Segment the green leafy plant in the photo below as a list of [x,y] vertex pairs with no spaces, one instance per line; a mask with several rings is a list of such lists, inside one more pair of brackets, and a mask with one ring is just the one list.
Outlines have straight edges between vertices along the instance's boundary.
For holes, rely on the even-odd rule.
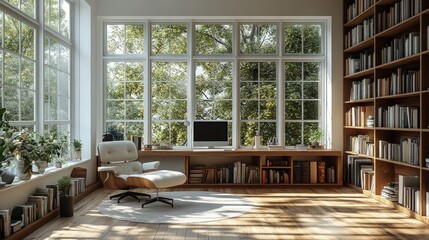
[[70,196],[70,192],[72,184],[71,177],[67,176],[64,176],[57,181],[59,193],[60,196]]
[[75,151],[81,151],[82,149],[82,143],[80,139],[73,139],[73,147]]

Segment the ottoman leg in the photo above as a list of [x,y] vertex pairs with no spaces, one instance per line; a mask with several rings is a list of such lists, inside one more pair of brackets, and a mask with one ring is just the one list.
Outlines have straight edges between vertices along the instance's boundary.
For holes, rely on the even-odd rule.
[[158,188],[157,190],[156,197],[154,198],[149,199],[145,201],[142,205],[142,208],[144,208],[144,205],[155,202],[157,202],[157,201],[165,203],[171,205],[172,209],[173,207],[173,199],[164,197],[160,197],[159,194]]

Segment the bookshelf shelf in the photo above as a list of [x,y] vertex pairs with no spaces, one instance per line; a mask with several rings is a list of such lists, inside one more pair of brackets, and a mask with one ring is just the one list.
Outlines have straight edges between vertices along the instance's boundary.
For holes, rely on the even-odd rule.
[[374,15],[374,5],[371,6],[360,14],[348,22],[344,24],[344,27],[352,27],[360,23],[364,20]]
[[371,69],[368,69],[352,74],[349,75],[344,77],[346,79],[352,79],[361,78],[365,76],[368,76],[373,75],[374,71],[374,68],[369,68]]
[[[429,63],[429,1],[382,0],[373,0],[374,5],[349,21],[345,18],[343,28],[345,34],[369,17],[374,17],[374,36],[351,47],[344,47],[344,69],[343,108],[345,113],[343,135],[345,180],[348,186],[408,214],[413,217],[429,224],[429,169],[425,165],[425,159],[429,157],[429,149],[424,148],[429,145],[429,108],[426,104],[429,100],[429,71],[427,67]],[[351,54],[372,51],[374,65],[369,69],[347,75],[346,63],[350,58]],[[362,100],[350,101],[355,95],[350,80],[358,82],[365,78],[369,78],[374,84],[374,97]],[[375,128],[370,128],[361,126],[356,127],[350,126],[350,116],[345,115],[354,107],[364,107],[373,111],[372,114],[363,111],[355,113],[354,117],[359,118],[359,122],[365,121],[369,114],[374,116]],[[405,190],[410,194],[409,202],[399,199],[396,203],[394,196],[395,188]],[[346,14],[352,4],[366,0],[344,0],[344,11]],[[406,177],[415,177],[421,179],[414,185],[407,185]],[[367,147],[371,147],[375,156],[362,154]],[[370,189],[364,189],[364,176],[366,181],[371,181]],[[362,178],[362,182],[356,182],[353,178]],[[403,113],[406,118],[400,118],[399,111]],[[357,174],[362,166],[363,171]],[[359,144],[355,149],[357,140]],[[396,188],[394,182],[398,182]]]
[[373,44],[374,38],[374,36],[373,36],[369,38],[343,51],[346,53],[351,53],[358,52],[372,46],[374,43]]

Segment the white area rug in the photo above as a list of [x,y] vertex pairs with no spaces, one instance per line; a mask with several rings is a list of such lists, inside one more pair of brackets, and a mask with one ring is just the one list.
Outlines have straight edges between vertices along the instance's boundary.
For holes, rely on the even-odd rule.
[[[174,209],[168,204],[157,202],[149,204],[142,208],[140,204],[144,201],[143,199],[140,203],[132,198],[128,197],[124,199],[118,205],[117,199],[105,200],[98,206],[98,210],[103,214],[111,218],[128,221],[146,223],[166,223],[179,224],[201,222],[214,221],[229,218],[236,217],[251,210],[254,205],[251,201],[237,195],[216,192],[198,191],[178,191],[176,192],[160,192],[160,196],[174,199]],[[152,198],[156,195],[152,193]]]

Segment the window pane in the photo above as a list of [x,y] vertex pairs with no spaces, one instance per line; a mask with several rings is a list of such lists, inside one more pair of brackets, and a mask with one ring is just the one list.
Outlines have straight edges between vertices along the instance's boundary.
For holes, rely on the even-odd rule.
[[18,121],[20,120],[19,109],[19,98],[18,100],[19,94],[19,90],[14,88],[6,87],[5,86],[4,107],[8,110],[7,113],[7,119],[10,121]]
[[321,79],[321,63],[319,62],[304,62],[304,80],[315,81],[320,81]]
[[21,51],[22,55],[27,57],[31,59],[34,59],[35,49],[35,32],[34,28],[32,28],[25,24],[22,24],[21,27],[22,27],[21,40]]
[[110,54],[124,54],[125,52],[125,26],[123,25],[107,25],[107,34],[106,38],[107,44],[107,53]]
[[58,113],[58,119],[61,120],[69,120],[69,115],[70,111],[69,106],[70,106],[69,102],[69,98],[65,97],[58,97],[58,102],[59,108]]
[[36,64],[32,61],[24,59],[22,59],[21,62],[21,87],[24,88],[29,89],[33,89],[34,91],[35,81],[35,71],[34,64]]
[[254,140],[255,132],[259,131],[258,130],[258,123],[256,122],[241,122],[240,133],[240,142],[241,146],[253,146],[254,144]]
[[285,114],[286,120],[302,120],[302,102],[300,101],[286,101],[285,104]]
[[152,126],[153,132],[153,142],[156,143],[169,144],[175,146],[181,146],[185,144],[187,140],[187,127],[182,123],[184,122],[154,122]]
[[285,85],[285,99],[302,99],[302,83],[290,82],[286,82]]
[[142,25],[126,25],[126,54],[143,54],[144,42],[144,26]]
[[[144,83],[143,81],[140,81],[136,82],[126,82],[125,87],[126,85],[125,94],[125,99],[142,99],[145,97],[143,96],[144,90]],[[123,93],[120,97],[124,97]]]
[[59,8],[59,0],[45,0],[45,21],[45,25],[49,26],[49,27],[58,32],[59,32],[59,21],[60,17]]
[[13,54],[7,53],[5,53],[4,66],[4,83],[12,86],[19,87],[19,79],[20,73],[19,75],[20,66],[19,57]]
[[184,24],[152,24],[152,54],[187,54],[187,26]]
[[284,34],[285,54],[321,54],[322,36],[322,25],[300,24],[287,24],[284,29]]
[[321,52],[321,42],[322,34],[321,29],[322,29],[321,25],[305,25],[303,28],[303,45],[304,53],[307,54],[320,54]]
[[271,24],[241,24],[240,27],[240,52],[246,54],[276,54],[277,38],[277,25]]
[[304,82],[304,99],[319,99],[319,83],[317,82]]
[[125,78],[125,64],[122,62],[111,62],[107,63],[107,74],[106,74],[108,82],[110,80],[118,80],[123,81]]
[[125,114],[125,119],[130,120],[143,120],[144,118],[144,104],[143,100],[139,100],[133,101],[128,100],[126,101],[125,102],[125,110],[126,116]]
[[298,144],[302,144],[303,143],[302,138],[302,128],[303,123],[299,122],[286,122],[285,125],[285,145],[288,146],[294,146]]
[[58,65],[59,70],[60,70],[66,73],[70,73],[70,49],[62,45],[59,45],[60,56],[59,59],[59,67]]
[[260,125],[262,140],[262,145],[268,146],[269,140],[270,139],[277,136],[276,131],[276,123],[274,122],[261,122]]
[[34,0],[7,0],[5,1],[9,3],[29,16],[33,18],[35,17],[35,4]]
[[284,41],[285,53],[288,54],[301,54],[302,52],[302,32],[303,26],[301,25],[286,25],[284,29]]
[[196,51],[195,49],[196,54],[232,54],[232,46],[233,26],[228,24],[196,24],[195,27],[196,36],[195,39]]
[[16,19],[7,14],[5,14],[5,21],[4,42],[4,48],[16,53],[20,53],[19,49],[20,39],[20,22]]
[[319,101],[304,101],[304,120],[318,120],[319,118]]
[[[108,132],[113,135],[114,140],[124,140],[125,132],[125,124],[122,122],[108,122],[106,125],[106,132]],[[127,139],[129,139],[128,137]]]
[[130,139],[131,136],[143,136],[144,132],[143,131],[143,122],[126,122],[125,125],[125,138],[123,139]]
[[122,100],[107,100],[106,118],[109,120],[123,120],[125,116],[124,101]]
[[60,0],[59,19],[59,33],[68,38],[70,38],[70,6],[68,2],[64,0]]
[[259,119],[259,111],[258,106],[259,102],[257,101],[241,101],[241,107],[240,105],[241,115],[241,119],[244,120],[255,120]]
[[310,138],[309,133],[310,133],[318,129],[319,129],[319,123],[317,122],[308,122],[304,123],[304,143],[308,145],[309,143],[310,145],[309,136]]
[[285,63],[285,80],[288,81],[300,81],[303,79],[302,74],[302,63],[298,62],[287,62],[289,63]]
[[228,62],[198,62],[196,65],[195,75],[196,79],[196,99],[207,100],[209,101],[197,101],[196,106],[196,120],[213,120],[222,119],[227,120],[231,119],[232,103],[232,63]]
[[4,46],[3,45],[3,40],[4,42],[3,37],[3,13],[4,12],[0,11],[0,47]]

